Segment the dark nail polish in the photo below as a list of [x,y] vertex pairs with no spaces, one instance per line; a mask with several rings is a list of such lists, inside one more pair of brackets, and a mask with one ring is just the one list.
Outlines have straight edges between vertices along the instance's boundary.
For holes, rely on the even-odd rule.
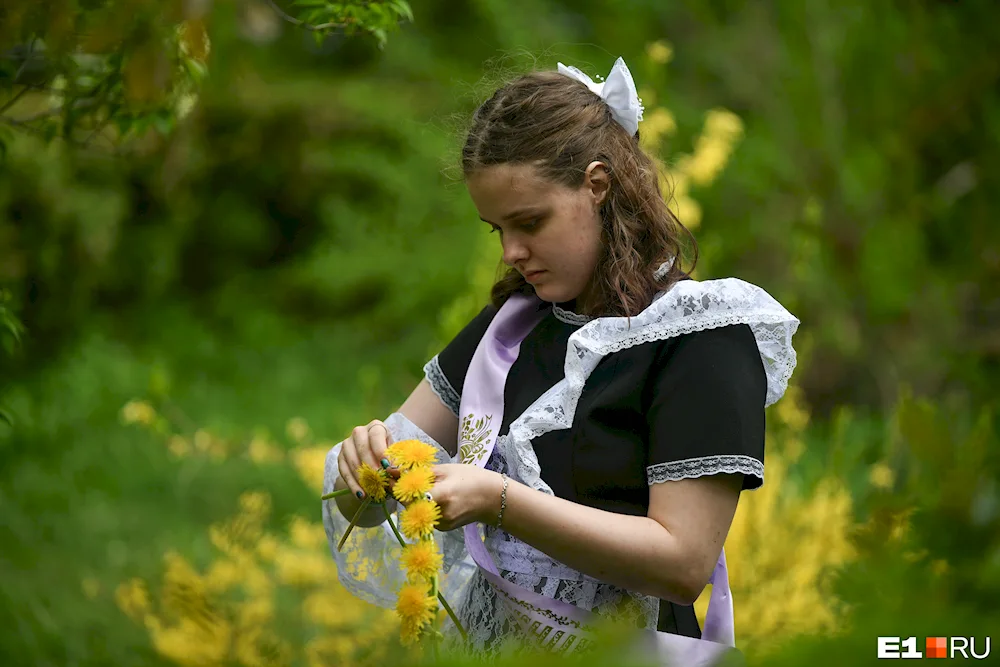
[[387,470],[390,466],[390,462],[386,458],[382,458],[381,461],[382,467]]
[[364,497],[364,493],[362,491],[358,491],[357,490],[356,495],[359,499],[362,499]]

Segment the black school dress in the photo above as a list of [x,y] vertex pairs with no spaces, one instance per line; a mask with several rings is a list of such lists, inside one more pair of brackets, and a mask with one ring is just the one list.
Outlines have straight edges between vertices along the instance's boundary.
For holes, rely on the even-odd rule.
[[[557,497],[612,512],[643,516],[648,513],[649,484],[734,471],[744,474],[743,489],[755,489],[763,483],[766,375],[754,335],[748,325],[737,324],[640,344],[605,356],[586,381],[571,428],[548,432],[531,441],[545,481]],[[504,392],[504,414],[499,436],[545,391],[563,379],[568,338],[590,319],[572,312],[570,304],[555,304],[521,343],[518,358],[510,369]],[[472,355],[497,310],[487,305],[425,368],[425,375],[438,397],[458,416],[461,391]],[[693,607],[660,600],[657,630],[698,638],[702,635]]]

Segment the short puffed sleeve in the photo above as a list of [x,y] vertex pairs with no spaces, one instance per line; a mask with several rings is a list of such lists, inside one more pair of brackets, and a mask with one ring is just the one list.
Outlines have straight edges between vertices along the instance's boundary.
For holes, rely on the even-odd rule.
[[424,376],[439,399],[458,417],[462,389],[467,371],[473,355],[492,320],[498,311],[494,306],[488,305],[464,327],[441,351],[424,365]]
[[740,473],[744,474],[743,489],[756,489],[763,483],[763,473],[767,379],[755,336],[747,324],[736,324],[682,335],[661,348],[654,365],[648,412],[649,441],[647,464],[647,480],[649,484],[722,473]]

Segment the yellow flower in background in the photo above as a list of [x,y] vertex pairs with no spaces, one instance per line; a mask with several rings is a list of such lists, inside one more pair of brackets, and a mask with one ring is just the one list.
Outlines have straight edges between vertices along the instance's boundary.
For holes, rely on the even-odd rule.
[[667,63],[672,59],[673,51],[669,43],[664,40],[658,40],[648,44],[646,48],[646,52],[647,56],[653,63],[662,65]]
[[117,606],[133,621],[140,622],[150,609],[150,602],[145,583],[140,578],[134,578],[122,583],[116,588],[115,597]]
[[328,553],[318,552],[307,552],[291,549],[280,549],[275,560],[276,569],[279,580],[283,583],[291,586],[300,587],[316,586],[322,583],[336,578],[336,565]]
[[288,437],[297,443],[305,443],[310,434],[310,430],[306,421],[299,416],[288,421],[286,428],[286,433]]
[[435,479],[433,471],[428,467],[419,465],[404,472],[394,486],[394,496],[401,501],[407,503],[421,499],[433,487]]
[[194,444],[196,450],[203,453],[208,452],[212,444],[212,437],[205,429],[198,429],[194,434],[193,438]]
[[154,617],[148,618],[146,624],[155,648],[161,655],[180,665],[204,665],[223,664],[229,651],[232,639],[232,628],[228,622],[214,620],[207,622],[203,619],[183,615],[176,625],[166,626]]
[[709,136],[725,141],[730,142],[734,141],[742,135],[743,131],[743,122],[736,114],[724,109],[713,109],[706,114],[705,131]]
[[400,515],[400,530],[408,539],[421,539],[429,537],[433,534],[434,526],[440,518],[440,509],[437,504],[429,500],[419,500],[410,504]]
[[239,503],[241,510],[252,518],[259,521],[264,521],[269,517],[271,510],[271,499],[268,493],[262,492],[245,492],[239,498]]
[[675,198],[674,205],[670,207],[680,221],[689,229],[694,229],[700,225],[702,214],[702,210],[700,204],[691,197],[685,195]]
[[205,575],[205,580],[206,588],[209,593],[223,593],[233,589],[243,580],[243,574],[238,566],[234,561],[226,559],[214,561]]
[[809,411],[804,406],[805,400],[802,390],[797,386],[789,386],[781,400],[774,406],[780,421],[792,431],[799,432],[803,431],[809,423],[810,419]]
[[673,134],[676,130],[676,120],[670,111],[661,107],[653,108],[648,114],[644,114],[644,119],[641,126],[641,141],[643,148],[652,151],[658,149],[662,139]]
[[319,523],[313,523],[300,516],[295,516],[291,521],[289,527],[289,534],[292,544],[299,548],[318,551],[322,551],[327,542],[327,538],[323,525]]
[[869,475],[869,481],[875,488],[884,489],[889,489],[893,486],[894,480],[894,471],[884,462],[879,462],[871,467]]
[[268,563],[273,562],[276,557],[279,546],[278,540],[271,535],[264,535],[258,542],[256,546],[256,552],[259,558],[264,562]]
[[252,461],[257,464],[275,463],[280,462],[284,459],[284,451],[273,445],[266,437],[256,436],[251,441],[247,450],[247,454]]
[[381,468],[376,469],[363,462],[357,470],[358,482],[365,493],[373,502],[381,502],[385,500],[386,496],[386,489],[388,485],[388,474]]
[[128,424],[133,424],[137,423],[143,425],[148,426],[153,423],[156,417],[156,411],[148,402],[140,400],[131,400],[121,410],[120,417],[123,423]]
[[195,451],[208,455],[216,461],[221,461],[225,459],[228,453],[227,448],[227,444],[225,440],[212,434],[204,429],[200,429],[195,432],[193,438]]
[[437,600],[430,595],[430,586],[426,584],[408,584],[403,586],[398,595],[396,610],[401,622],[401,638],[404,645],[410,645],[417,640],[422,629],[433,621],[437,607]]
[[414,582],[424,579],[429,579],[436,575],[443,565],[443,559],[434,541],[430,540],[422,540],[414,544],[409,545],[404,549],[401,558],[401,562],[405,569],[409,580]]
[[328,452],[332,446],[319,446],[298,448],[289,453],[292,461],[301,478],[312,488],[322,492],[323,484],[325,460]]
[[743,125],[741,119],[730,111],[722,109],[713,109],[706,114],[703,130],[696,143],[694,154],[685,159],[683,169],[695,185],[706,185],[715,180],[729,160],[736,142],[743,135]]
[[172,455],[178,458],[182,458],[190,454],[191,450],[191,446],[189,442],[185,437],[178,435],[174,435],[169,438],[168,444],[168,448]]
[[433,446],[415,439],[410,439],[395,443],[388,448],[387,455],[394,465],[405,470],[417,466],[428,466],[436,464],[436,451]]

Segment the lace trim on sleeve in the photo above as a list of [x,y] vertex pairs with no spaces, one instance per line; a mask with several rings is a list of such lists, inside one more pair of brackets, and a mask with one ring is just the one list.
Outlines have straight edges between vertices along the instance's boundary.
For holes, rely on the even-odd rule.
[[753,457],[745,455],[713,455],[656,464],[647,467],[647,480],[650,485],[670,481],[676,481],[723,473],[740,473],[757,477],[763,481],[764,467],[762,462]]
[[457,417],[460,411],[460,394],[454,389],[446,376],[440,366],[438,355],[435,355],[423,368],[426,377],[432,389],[445,406],[449,408]]

